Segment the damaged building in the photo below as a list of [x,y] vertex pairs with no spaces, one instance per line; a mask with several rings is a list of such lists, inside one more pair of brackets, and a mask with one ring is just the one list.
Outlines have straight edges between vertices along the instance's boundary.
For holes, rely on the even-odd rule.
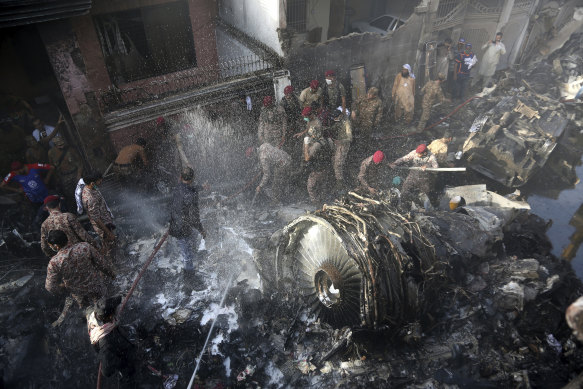
[[[33,2],[0,1],[0,49],[3,57],[1,173],[6,176],[0,195],[0,328],[0,386],[8,388],[184,388],[327,387],[474,388],[478,387],[577,388],[583,381],[582,307],[583,281],[583,192],[580,182],[583,151],[583,10],[582,1],[494,0],[387,1],[383,0],[101,0]],[[46,248],[61,250],[36,224],[47,203],[31,203],[12,182],[19,160],[31,169],[42,169],[28,160],[36,117],[59,133],[42,147],[74,150],[82,161],[73,176],[84,179],[79,199],[73,193],[71,215],[115,270],[107,294],[121,296],[112,327],[102,326],[98,304],[83,308],[66,293],[49,293],[46,281],[50,266]],[[348,116],[339,123],[354,123],[350,134],[359,139],[358,119],[351,116],[373,86],[378,88],[381,116],[370,132],[366,153],[347,152],[343,188],[322,185],[323,202],[309,202],[311,173],[308,124],[316,120],[303,106],[274,145],[290,158],[281,199],[258,179],[267,172],[260,127],[270,106],[278,109],[268,124],[283,123],[285,96],[298,95],[317,79],[324,90],[331,76],[345,87]],[[475,79],[488,42],[501,30],[505,49],[489,85],[469,85],[465,99],[454,99],[450,82],[439,84],[446,96],[431,107],[426,129],[414,130],[423,106],[422,88],[439,78],[438,64],[445,40],[471,42],[479,63],[469,77]],[[405,63],[415,86],[414,124],[395,119],[396,101],[390,92]],[[396,166],[394,161],[442,138],[449,142],[438,168]],[[118,329],[129,346],[121,359],[132,368],[111,374],[98,342]],[[107,238],[83,197],[87,187],[98,188],[112,221],[116,245],[108,253]],[[179,211],[198,219],[197,233],[185,239],[171,231],[179,202],[197,200]],[[363,160],[378,165],[379,190],[370,191],[362,185]],[[430,192],[408,197],[405,182],[416,174],[432,182]],[[66,195],[60,181],[41,171],[48,193]],[[194,273],[187,272],[187,243],[196,256]],[[120,162],[120,154],[138,146],[134,161]],[[175,196],[182,184],[196,188],[196,195]],[[337,166],[328,157],[326,175],[333,181]],[[103,332],[95,344],[92,331],[96,322]],[[274,169],[270,183],[281,184]]]

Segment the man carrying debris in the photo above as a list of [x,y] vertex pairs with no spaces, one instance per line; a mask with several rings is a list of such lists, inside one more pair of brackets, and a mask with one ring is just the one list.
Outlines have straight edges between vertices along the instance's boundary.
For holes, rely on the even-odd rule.
[[415,76],[412,72],[409,64],[404,64],[401,70],[395,78],[392,90],[392,97],[395,109],[395,120],[399,121],[404,114],[406,124],[410,124],[413,119],[414,107],[415,83]]
[[443,73],[439,73],[436,80],[430,81],[425,84],[421,91],[423,95],[422,110],[422,114],[419,120],[419,123],[417,127],[417,132],[422,132],[425,128],[426,124],[430,117],[432,106],[438,102],[442,103],[446,100],[441,85],[445,79],[445,75]]
[[118,176],[118,177],[124,181],[135,177],[138,172],[138,169],[148,167],[148,162],[145,151],[146,141],[142,138],[138,138],[135,143],[123,147],[119,152],[113,166],[114,171]]
[[454,98],[463,99],[465,94],[465,90],[467,89],[467,85],[470,79],[470,73],[471,69],[478,61],[477,57],[472,51],[472,47],[471,43],[466,43],[465,46],[464,52],[459,53],[455,59],[455,66],[456,66],[454,74],[455,85],[455,89]]
[[47,241],[50,247],[56,254],[51,259],[47,267],[47,273],[45,287],[50,293],[58,293],[65,290],[70,293],[82,309],[89,307],[102,297],[106,296],[110,288],[110,281],[116,277],[113,268],[96,249],[86,242],[82,242],[74,244],[69,242],[65,232],[58,230],[53,230],[48,233]]
[[55,146],[48,153],[49,163],[54,166],[58,182],[58,189],[65,197],[67,206],[67,210],[74,209],[74,193],[77,183],[82,176],[83,170],[83,161],[75,149],[70,147],[62,137],[56,137],[53,142]]
[[81,198],[83,207],[86,212],[95,231],[100,237],[104,255],[110,256],[116,240],[116,236],[113,231],[116,227],[113,221],[113,216],[104,198],[98,189],[102,182],[102,176],[100,173],[92,172],[83,177],[85,185],[82,191]]
[[304,160],[307,164],[310,173],[307,182],[307,189],[311,202],[317,204],[322,202],[325,196],[325,188],[327,181],[327,177],[332,156],[332,150],[330,145],[326,139],[322,136],[322,128],[318,125],[319,121],[311,108],[305,107],[302,113],[303,117],[308,118],[308,126],[307,135],[304,139],[304,145],[303,149],[304,155]]
[[304,89],[301,93],[299,98],[299,102],[301,103],[303,108],[307,107],[311,107],[312,103],[317,103],[318,105],[322,105],[322,99],[323,93],[322,88],[319,87],[319,80],[312,80],[309,87]]
[[259,158],[263,173],[262,178],[259,184],[256,188],[256,193],[258,193],[265,190],[266,185],[271,181],[271,190],[272,200],[276,203],[281,202],[282,195],[285,191],[286,176],[291,165],[291,159],[290,155],[280,148],[275,147],[268,143],[263,143],[258,150]]
[[450,131],[446,131],[441,139],[436,139],[430,143],[427,147],[431,153],[435,156],[437,161],[439,165],[445,165],[447,162],[448,152],[448,148],[453,138]]
[[482,50],[486,50],[478,72],[479,76],[474,80],[473,84],[476,84],[481,78],[482,82],[482,87],[486,87],[490,82],[495,72],[501,56],[506,53],[505,45],[501,41],[503,35],[502,32],[498,32],[495,37],[495,40],[489,41],[482,46]]
[[265,96],[263,100],[263,107],[260,114],[258,129],[258,139],[260,144],[267,143],[271,144],[273,146],[278,147],[282,145],[285,139],[287,128],[285,112],[282,106],[275,106],[273,103],[273,96]]
[[358,177],[359,187],[364,190],[368,191],[371,194],[376,194],[380,188],[380,172],[383,166],[382,162],[384,161],[385,155],[381,150],[377,150],[374,154],[363,160],[360,166]]
[[194,183],[194,170],[191,168],[184,168],[180,176],[180,181],[173,194],[170,211],[170,221],[169,234],[177,239],[178,246],[181,252],[184,266],[184,274],[187,279],[195,274],[193,261],[198,260],[198,244],[199,240],[198,236],[199,232],[203,239],[206,239],[206,232],[203,227],[200,219],[199,204],[199,192],[201,188]]
[[50,231],[57,230],[63,231],[67,235],[68,243],[74,244],[82,242],[87,242],[96,248],[97,244],[72,213],[63,213],[60,209],[61,201],[60,196],[52,195],[45,198],[44,204],[49,212],[49,217],[41,224],[41,248],[45,255],[50,258],[56,254],[56,251],[53,251],[48,243],[48,236]]
[[356,150],[359,155],[368,154],[370,146],[372,132],[379,127],[383,116],[382,100],[378,97],[379,91],[377,87],[371,87],[368,91],[366,97],[358,100],[352,113],[351,116],[354,122],[356,140],[355,145]]
[[346,92],[344,87],[341,83],[337,81],[334,69],[325,71],[325,77],[326,83],[323,95],[324,101],[324,106],[328,112],[332,112],[336,110],[340,105],[342,108],[342,112],[346,115]]
[[417,148],[406,155],[396,160],[389,166],[394,169],[397,166],[409,162],[411,166],[421,168],[420,170],[410,170],[401,190],[404,204],[408,202],[405,200],[414,200],[415,196],[424,193],[428,195],[431,193],[433,186],[433,177],[424,170],[428,167],[433,168],[438,168],[439,166],[435,157],[427,148],[425,144],[420,144]]

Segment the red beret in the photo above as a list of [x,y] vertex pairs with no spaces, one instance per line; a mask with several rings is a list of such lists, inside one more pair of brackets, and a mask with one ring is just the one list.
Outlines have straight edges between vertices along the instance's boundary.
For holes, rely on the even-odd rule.
[[23,164],[19,161],[15,161],[13,162],[12,162],[10,167],[12,171],[16,170],[20,170],[23,166]]
[[310,115],[312,112],[312,111],[311,107],[305,107],[302,111],[302,116],[306,117]]
[[45,205],[50,202],[58,200],[60,200],[60,197],[56,195],[49,195],[44,199],[43,204]]
[[287,95],[291,94],[294,90],[293,86],[289,85],[284,88],[284,94]]
[[317,80],[312,80],[310,83],[310,87],[314,89],[317,89],[319,85],[319,81]]
[[385,156],[383,152],[379,150],[373,154],[373,162],[376,164],[378,164],[383,161]]
[[325,73],[325,77],[334,76],[335,76],[335,71],[333,70],[327,70]]
[[427,149],[427,148],[425,144],[421,144],[419,145],[418,145],[416,149],[416,153],[420,154],[424,153]]
[[165,123],[165,121],[164,117],[161,116],[157,118],[156,121],[157,125],[160,125]]
[[265,96],[263,100],[263,105],[266,107],[270,105],[271,105],[273,100],[271,96]]

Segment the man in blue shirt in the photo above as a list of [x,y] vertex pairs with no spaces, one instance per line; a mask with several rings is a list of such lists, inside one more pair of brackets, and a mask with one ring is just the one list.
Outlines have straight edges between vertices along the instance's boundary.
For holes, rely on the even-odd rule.
[[454,77],[455,83],[454,98],[463,99],[468,83],[470,79],[470,73],[471,69],[478,61],[477,57],[472,51],[472,47],[471,43],[466,43],[464,51],[459,53],[455,58],[455,66]]

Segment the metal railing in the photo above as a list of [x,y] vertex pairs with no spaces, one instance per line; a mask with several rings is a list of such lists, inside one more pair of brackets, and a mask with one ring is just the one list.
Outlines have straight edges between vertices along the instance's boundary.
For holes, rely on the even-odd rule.
[[228,60],[213,66],[192,68],[144,80],[137,81],[119,86],[111,85],[107,88],[97,90],[97,96],[101,109],[104,113],[141,104],[173,95],[183,93],[203,87],[257,72],[263,72],[276,68],[278,60],[267,55],[263,56],[254,54]]

